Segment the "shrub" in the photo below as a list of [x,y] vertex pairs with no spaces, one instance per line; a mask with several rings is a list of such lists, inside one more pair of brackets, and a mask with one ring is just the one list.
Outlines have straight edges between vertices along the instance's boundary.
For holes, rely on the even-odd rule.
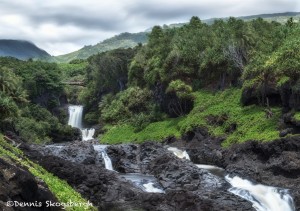
[[104,122],[112,124],[120,123],[124,123],[126,122],[135,125],[139,129],[144,127],[150,123],[158,119],[160,115],[158,109],[156,105],[152,99],[152,92],[147,89],[142,89],[138,87],[131,87],[126,90],[121,92],[114,96],[111,94],[104,96],[99,106],[101,114],[101,118]]

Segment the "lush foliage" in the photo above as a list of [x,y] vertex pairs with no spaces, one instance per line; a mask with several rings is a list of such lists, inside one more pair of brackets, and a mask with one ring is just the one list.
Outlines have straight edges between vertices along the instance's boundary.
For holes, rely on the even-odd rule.
[[56,64],[44,63],[45,62],[23,61],[11,58],[0,58],[0,112],[0,124],[1,122],[0,130],[3,131],[9,130],[16,133],[25,140],[37,143],[43,143],[51,141],[64,141],[62,140],[56,140],[58,136],[64,137],[71,136],[74,132],[70,127],[65,125],[65,121],[62,114],[58,115],[63,118],[59,119],[53,115],[52,111],[60,112],[57,108],[60,104],[60,97],[65,95],[62,83],[61,71]]
[[[94,113],[94,117],[89,116],[91,120],[96,120],[98,109],[98,105],[101,100],[103,95],[110,93],[116,94],[117,92],[125,90],[127,85],[127,79],[128,65],[132,58],[136,50],[130,49],[118,49],[107,53],[103,53],[90,57],[88,60],[88,65],[87,69],[86,80],[87,88],[83,90],[79,95],[79,101],[84,104],[87,112]],[[89,123],[95,123],[94,121]]]
[[159,116],[158,109],[155,105],[153,101],[152,92],[146,89],[142,89],[138,87],[130,87],[124,91],[120,92],[116,95],[109,94],[103,97],[103,99],[100,103],[101,119],[107,123],[111,124],[118,123],[130,123],[138,130],[143,128],[151,122],[158,120]]
[[212,135],[225,137],[226,141],[222,144],[225,146],[229,146],[230,144],[242,142],[249,140],[257,140],[266,141],[273,140],[279,137],[279,133],[277,130],[277,123],[280,113],[280,108],[271,108],[274,114],[272,118],[267,118],[265,108],[253,105],[244,107],[239,102],[241,90],[237,89],[228,89],[228,90],[214,94],[206,91],[202,91],[193,93],[195,98],[195,107],[189,114],[183,117],[173,119],[169,119],[159,122],[152,123],[139,132],[134,132],[134,127],[127,125],[115,126],[108,128],[108,132],[101,137],[101,141],[105,143],[124,143],[132,141],[137,142],[148,140],[160,140],[172,136],[178,137],[191,130],[197,127],[205,127]]

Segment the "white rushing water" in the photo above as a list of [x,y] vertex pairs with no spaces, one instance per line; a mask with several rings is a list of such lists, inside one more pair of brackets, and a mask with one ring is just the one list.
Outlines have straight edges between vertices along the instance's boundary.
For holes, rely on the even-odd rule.
[[69,109],[69,116],[68,125],[69,125],[73,127],[81,129],[82,139],[84,141],[92,140],[95,132],[95,129],[91,128],[92,129],[83,129],[82,126],[83,107],[84,106],[78,105],[71,105],[73,106],[69,106],[68,111]]
[[216,166],[210,165],[198,164],[194,164],[199,168],[208,170],[211,173],[220,177],[224,177],[225,175],[225,170],[222,168]]
[[126,174],[120,175],[127,180],[131,181],[134,185],[146,192],[157,193],[165,193],[165,192],[160,185],[155,177],[150,175],[146,175],[134,173],[130,173]]
[[294,211],[295,209],[292,197],[289,195],[287,190],[263,185],[259,184],[255,184],[245,179],[236,176],[231,178],[227,175],[225,178],[227,182],[228,182],[233,186],[229,190],[230,192],[243,198],[251,202],[254,208],[258,211]]
[[81,129],[82,127],[82,120],[83,106],[78,106],[72,105],[74,106],[69,106],[68,111],[69,109],[69,118],[68,125],[72,126],[73,127]]
[[172,152],[173,152],[175,156],[179,157],[178,158],[190,160],[190,158],[187,152],[182,150],[177,149],[179,148],[172,147],[168,147],[167,149]]
[[165,193],[163,190],[158,188],[154,187],[154,183],[152,182],[150,182],[142,185],[145,187],[145,191],[147,192],[158,193]]
[[92,140],[95,132],[95,129],[93,128],[89,129],[83,129],[81,130],[82,136],[82,140],[85,141]]
[[[159,193],[164,193],[164,190],[162,189],[157,181],[157,179],[153,176],[146,175],[133,173],[128,173],[130,174],[120,174],[121,176],[127,180],[131,181],[134,185],[146,192]],[[101,154],[102,159],[103,159],[105,164],[105,168],[108,170],[115,171],[113,168],[112,162],[108,155],[106,151],[106,149],[108,145],[93,145],[95,152],[96,150],[100,156]]]
[[106,149],[107,145],[93,145],[95,151],[96,151],[101,154],[101,155],[103,159],[105,164],[105,168],[109,170],[114,171],[113,166],[111,160],[106,152]]
[[[225,179],[232,187],[228,191],[234,194],[251,202],[254,208],[258,211],[295,211],[295,208],[293,200],[286,189],[282,189],[274,187],[267,186],[259,184],[254,184],[248,180],[240,178],[236,176],[231,178],[228,174]],[[198,168],[205,169],[209,171],[214,174],[221,176],[225,174],[225,170],[216,166],[211,165],[195,164]],[[173,152],[176,156],[180,158],[184,158],[190,160],[188,154],[184,151],[173,147],[169,147],[168,150]]]

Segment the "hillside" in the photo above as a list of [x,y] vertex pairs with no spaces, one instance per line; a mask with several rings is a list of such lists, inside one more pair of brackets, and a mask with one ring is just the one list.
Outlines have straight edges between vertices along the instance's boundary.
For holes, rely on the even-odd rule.
[[[136,46],[139,42],[143,44],[147,42],[147,33],[151,32],[152,27],[144,31],[146,32],[132,33],[122,33],[111,38],[105,40],[95,45],[90,45],[82,47],[80,50],[63,55],[51,57],[47,58],[47,61],[57,62],[61,63],[68,62],[75,59],[85,59],[92,55],[103,52],[119,48],[127,48]],[[284,24],[290,17],[294,17],[296,23],[300,17],[300,12],[287,12],[285,13],[263,14],[248,16],[236,17],[237,19],[241,19],[246,21],[250,21],[260,17],[269,22],[275,21]],[[163,26],[169,28],[174,28],[181,27],[187,23],[175,23],[168,25]],[[210,25],[217,19],[215,18],[208,19],[202,20],[202,22]],[[229,20],[229,17],[220,18],[224,20]]]
[[0,40],[0,56],[3,57],[14,57],[22,60],[26,60],[30,58],[41,58],[50,56],[47,52],[37,47],[37,46],[30,42],[21,40],[13,40],[4,39]]
[[95,45],[84,46],[83,48],[77,51],[67,54],[59,56],[53,57],[54,61],[61,62],[68,62],[75,59],[85,59],[95,54],[111,50],[119,48],[130,48],[134,47],[139,44],[137,43],[141,43],[143,44],[147,42],[147,33],[145,32],[135,33],[131,33],[125,32],[127,33],[122,33],[111,38],[105,40]]

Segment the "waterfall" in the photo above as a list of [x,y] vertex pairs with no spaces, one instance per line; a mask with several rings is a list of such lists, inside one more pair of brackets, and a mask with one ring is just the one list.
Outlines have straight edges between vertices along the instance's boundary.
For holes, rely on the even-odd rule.
[[[286,189],[282,189],[274,187],[267,186],[259,184],[255,184],[245,179],[236,176],[231,178],[226,174],[225,179],[232,187],[227,190],[234,194],[251,202],[254,208],[258,211],[295,211],[295,208],[293,200]],[[210,165],[196,164],[197,168],[205,169],[216,175],[224,175],[225,172],[224,169],[214,166]],[[176,156],[180,158],[184,158],[190,160],[188,155],[186,151],[183,151],[173,147],[169,147],[168,150],[173,152]]]
[[81,129],[82,127],[82,120],[83,106],[69,106],[68,111],[69,109],[69,118],[68,125],[72,126],[73,127]]
[[101,155],[103,159],[105,164],[105,168],[109,170],[114,171],[111,160],[106,152],[106,149],[107,145],[93,145],[95,151],[97,151],[100,155],[101,153]]
[[[252,203],[253,207],[258,211],[294,211],[295,209],[292,197],[289,195],[288,190],[263,185],[259,184],[255,184],[245,179],[236,176],[231,178],[226,174],[225,179],[232,187],[228,189],[228,191]],[[220,172],[225,172],[225,170],[216,166],[208,165],[195,165],[199,168],[205,169],[213,173]],[[215,174],[218,175],[223,175],[221,174]]]
[[[157,193],[165,193],[165,192],[155,177],[151,175],[146,175],[134,173],[128,173],[126,174],[120,174],[120,176],[131,182],[137,187],[146,192]],[[104,161],[106,170],[107,169],[108,170],[118,172],[113,169],[112,162],[108,155],[106,151],[106,149],[108,145],[93,145],[95,151],[98,152],[98,156],[101,156]]]
[[95,132],[95,130],[94,128],[88,129],[83,129],[82,126],[83,106],[79,105],[71,105],[73,106],[69,106],[68,111],[69,109],[69,118],[68,125],[73,126],[71,127],[79,128],[81,131],[82,136],[82,140],[85,141],[92,140]]
[[89,129],[83,129],[81,130],[82,134],[82,140],[85,141],[92,140],[95,132],[95,129],[93,128]]
[[227,182],[228,182],[233,186],[228,190],[236,195],[249,201],[252,203],[254,208],[258,211],[294,211],[295,209],[292,197],[289,195],[287,190],[263,185],[259,184],[255,184],[245,179],[240,178],[236,176],[231,178],[227,175],[225,178]]

